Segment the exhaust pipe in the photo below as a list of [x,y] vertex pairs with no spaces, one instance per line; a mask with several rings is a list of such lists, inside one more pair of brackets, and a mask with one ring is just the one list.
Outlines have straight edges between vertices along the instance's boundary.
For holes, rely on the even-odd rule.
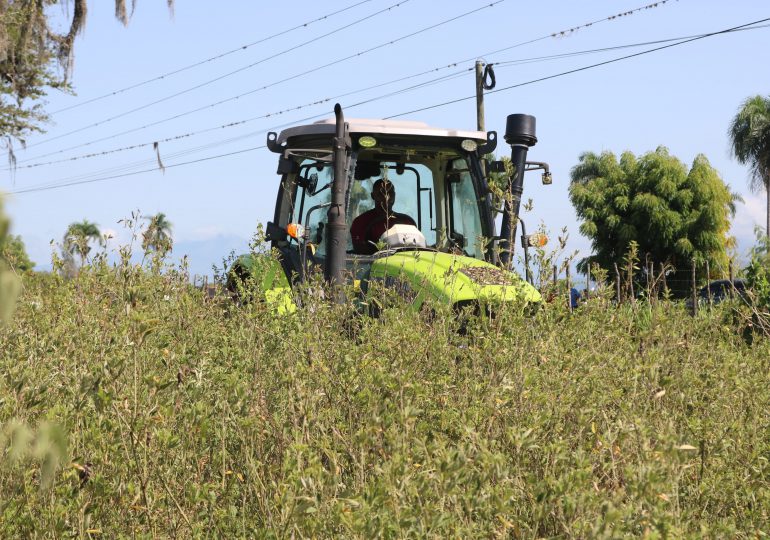
[[[345,266],[347,227],[345,196],[347,189],[347,165],[348,151],[351,146],[342,109],[339,104],[335,104],[335,136],[333,140],[333,179],[331,189],[331,204],[327,213],[328,222],[326,226],[327,238],[326,261],[324,272],[326,281],[334,287],[342,285]],[[334,292],[336,302],[343,301],[341,289]]]
[[536,130],[536,120],[534,116],[523,114],[512,114],[507,117],[505,136],[505,140],[511,147],[511,163],[513,167],[513,175],[508,179],[507,193],[511,196],[506,201],[501,229],[500,254],[500,262],[507,270],[511,267],[514,243],[519,214],[528,149],[537,143]]

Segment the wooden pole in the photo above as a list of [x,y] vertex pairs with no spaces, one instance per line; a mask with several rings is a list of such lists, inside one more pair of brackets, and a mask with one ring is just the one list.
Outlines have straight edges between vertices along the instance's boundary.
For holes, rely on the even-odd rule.
[[661,262],[660,265],[660,269],[664,296],[667,297],[669,296],[669,293],[667,285],[666,274],[665,266],[663,262]]
[[691,284],[692,304],[692,315],[693,317],[697,315],[698,308],[698,304],[696,282],[696,264],[694,260],[692,262],[691,278],[692,282]]
[[648,301],[651,301],[652,294],[651,293],[651,276],[649,270],[649,256],[648,252],[645,256],[645,263],[646,285],[646,293]]
[[483,81],[483,72],[484,64],[481,60],[477,60],[475,63],[476,101],[477,130],[484,132],[485,130],[484,94]]
[[735,295],[734,277],[732,260],[730,260],[728,269],[729,273],[730,286],[730,290],[729,294],[731,299],[734,299]]
[[556,287],[558,279],[558,270],[556,265],[553,265],[553,269],[552,267],[553,273],[553,283],[554,287]]
[[569,263],[566,267],[566,273],[567,293],[567,297],[570,314],[573,310],[572,302],[571,285],[570,270]]
[[616,300],[618,305],[622,302],[621,294],[621,278],[619,270],[617,263],[613,263],[615,272],[616,282]]
[[648,278],[651,285],[650,286],[649,297],[653,302],[657,300],[657,290],[656,281],[654,278],[654,262],[649,260],[647,270]]
[[706,281],[707,295],[709,307],[709,311],[711,309],[712,305],[712,297],[710,283],[711,282],[710,275],[710,271],[709,262],[710,261],[706,260]]

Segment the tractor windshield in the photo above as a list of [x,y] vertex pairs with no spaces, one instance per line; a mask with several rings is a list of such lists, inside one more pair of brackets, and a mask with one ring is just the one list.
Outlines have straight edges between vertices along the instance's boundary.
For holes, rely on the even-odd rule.
[[[427,248],[460,253],[480,259],[485,258],[486,242],[493,234],[478,164],[476,156],[457,149],[433,148],[406,151],[402,148],[363,149],[352,156],[351,166],[356,168],[348,175],[351,180],[348,193],[347,216],[348,231],[347,250],[350,256],[373,253],[378,249],[376,237],[384,230],[383,225],[359,226],[358,236],[366,233],[365,243],[372,246],[370,250],[362,250],[360,243],[355,243],[349,230],[359,216],[373,216],[373,222],[377,220],[377,207],[375,188],[379,181],[387,181],[393,190],[391,214],[398,217],[398,223],[415,226],[422,233]],[[297,157],[299,168],[297,173],[286,178],[295,187],[284,194],[293,198],[286,207],[290,214],[282,219],[283,224],[300,223],[309,231],[309,242],[313,244],[316,259],[325,257],[325,231],[328,207],[331,200],[332,163],[309,157]]]

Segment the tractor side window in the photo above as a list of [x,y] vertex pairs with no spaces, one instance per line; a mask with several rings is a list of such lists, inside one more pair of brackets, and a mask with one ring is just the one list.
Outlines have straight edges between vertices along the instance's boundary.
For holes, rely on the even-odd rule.
[[315,257],[324,258],[326,243],[325,238],[326,230],[328,205],[331,200],[331,183],[333,176],[333,166],[329,163],[318,162],[310,159],[306,159],[301,162],[300,170],[296,177],[297,185],[292,213],[290,221],[307,227],[309,231],[309,242],[316,246]]
[[466,162],[462,158],[451,161],[451,166],[447,174],[450,210],[450,237],[453,243],[462,249],[468,255],[480,259],[484,259],[484,251],[482,243],[483,235],[479,207],[479,202],[471,175]]

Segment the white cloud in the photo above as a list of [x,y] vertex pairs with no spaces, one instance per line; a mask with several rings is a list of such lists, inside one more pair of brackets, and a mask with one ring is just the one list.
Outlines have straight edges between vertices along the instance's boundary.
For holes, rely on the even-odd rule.
[[105,228],[101,229],[101,231],[102,236],[108,241],[112,241],[118,238],[118,234],[116,230],[109,228]]
[[766,203],[765,194],[745,194],[743,203],[738,203],[735,217],[732,226],[732,234],[736,236],[739,240],[744,239],[754,240],[754,229],[758,226],[762,227],[765,222]]

